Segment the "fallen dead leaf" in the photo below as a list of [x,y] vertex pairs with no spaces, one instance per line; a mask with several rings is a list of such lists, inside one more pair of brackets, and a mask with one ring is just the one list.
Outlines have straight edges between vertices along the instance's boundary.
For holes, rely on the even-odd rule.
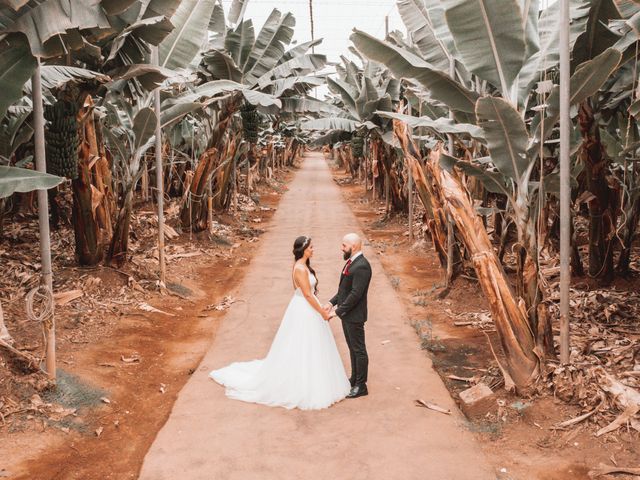
[[130,357],[126,357],[122,355],[121,358],[122,362],[130,364],[134,363],[138,363],[141,361],[140,357],[136,354],[135,354]]
[[77,290],[72,290],[64,292],[60,292],[53,294],[56,305],[61,306],[65,305],[78,298],[82,297],[84,294],[83,290],[79,289],[75,289]]

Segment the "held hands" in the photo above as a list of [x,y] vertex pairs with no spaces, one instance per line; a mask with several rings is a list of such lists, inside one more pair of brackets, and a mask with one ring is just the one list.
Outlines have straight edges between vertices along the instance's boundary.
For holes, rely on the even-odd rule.
[[323,318],[327,321],[328,321],[337,316],[335,312],[335,307],[330,303],[328,303],[322,307],[324,312]]

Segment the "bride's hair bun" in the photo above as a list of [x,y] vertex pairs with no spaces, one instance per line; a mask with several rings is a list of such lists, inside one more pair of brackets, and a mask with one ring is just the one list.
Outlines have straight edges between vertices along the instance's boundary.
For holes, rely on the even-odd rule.
[[[300,236],[294,241],[293,250],[293,254],[296,261],[303,257],[305,251],[308,247],[311,241],[311,238],[306,236]],[[314,269],[311,266],[309,259],[307,259],[306,264],[310,271],[316,279],[315,293],[317,294],[318,290],[318,283],[317,276]]]
[[311,242],[311,238],[306,236],[299,236],[295,241],[293,247],[293,253],[296,260],[302,258],[304,252]]

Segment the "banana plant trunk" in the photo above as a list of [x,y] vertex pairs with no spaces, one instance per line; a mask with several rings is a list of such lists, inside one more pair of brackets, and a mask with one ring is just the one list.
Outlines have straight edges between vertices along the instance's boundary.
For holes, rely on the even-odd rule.
[[98,223],[94,213],[93,202],[93,188],[91,180],[91,171],[90,164],[92,156],[88,144],[84,141],[79,151],[78,168],[78,177],[72,181],[73,202],[72,211],[72,220],[74,231],[76,255],[78,263],[83,266],[93,266],[99,264],[103,257],[103,249],[100,239]]
[[526,310],[518,300],[496,255],[486,230],[466,190],[458,176],[441,168],[440,163],[441,148],[431,152],[429,163],[434,175],[434,183],[437,189],[441,191],[447,200],[446,207],[455,222],[466,249],[469,253],[481,287],[490,305],[493,320],[505,355],[507,371],[519,392],[525,392],[539,375],[540,363],[535,335],[530,326]]
[[183,227],[195,231],[201,231],[206,229],[208,212],[206,207],[208,202],[205,196],[210,178],[218,159],[218,152],[216,148],[210,148],[203,153],[200,158],[193,177],[186,200],[181,212],[181,223]]
[[627,214],[627,224],[626,224],[622,239],[623,243],[618,261],[617,268],[618,272],[623,275],[628,275],[630,268],[631,249],[632,244],[640,217],[640,194],[635,193],[632,199],[632,205]]
[[124,195],[122,205],[120,208],[116,219],[115,226],[107,257],[107,264],[112,265],[121,266],[125,263],[128,250],[128,244],[131,214],[133,210],[133,200],[134,198],[133,185],[138,182],[131,182]]
[[578,121],[583,140],[578,155],[585,168],[584,175],[584,188],[593,195],[588,202],[590,220],[589,233],[589,274],[604,283],[610,283],[614,277],[614,247],[616,239],[615,228],[617,217],[617,194],[609,186],[606,178],[609,171],[609,163],[600,136],[598,122],[594,114],[590,101],[586,100],[579,107]]
[[233,114],[237,110],[239,98],[232,98],[224,105],[218,116],[218,121],[209,142],[208,148],[202,155],[194,173],[193,180],[182,204],[180,217],[183,228],[199,231],[206,229],[206,223],[208,214],[206,193],[208,184],[216,163],[219,158],[218,152],[224,152],[226,139],[228,135],[228,130]]
[[[447,213],[453,218],[459,234],[470,257],[481,287],[490,305],[492,316],[506,360],[506,372],[520,392],[526,392],[540,373],[540,359],[537,353],[536,337],[530,326],[526,310],[514,293],[490,240],[482,220],[477,213],[468,192],[455,172],[448,172],[440,166],[440,157],[443,151],[442,145],[432,151],[427,162],[426,170],[431,178],[427,181],[420,169],[416,168],[419,163],[415,156],[416,148],[410,139],[406,124],[394,120],[394,132],[400,143],[406,158],[410,161],[417,182],[423,184],[423,189],[428,189],[432,212],[443,210],[443,226]],[[425,187],[431,183],[431,187]]]
[[403,185],[404,181],[399,175],[398,170],[393,168],[393,166],[396,155],[392,149],[386,145],[382,145],[384,147],[378,150],[383,153],[379,159],[383,169],[386,174],[382,176],[385,182],[388,181],[388,183],[391,207],[391,211],[396,212],[406,211],[408,207],[408,198],[403,192]]

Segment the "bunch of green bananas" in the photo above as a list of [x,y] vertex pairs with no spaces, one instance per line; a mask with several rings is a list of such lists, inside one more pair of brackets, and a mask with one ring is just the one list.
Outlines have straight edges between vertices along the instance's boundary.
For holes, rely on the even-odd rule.
[[255,143],[258,139],[258,134],[261,121],[260,115],[255,106],[247,102],[246,101],[240,110],[243,124],[244,137],[247,142]]
[[79,139],[77,118],[78,108],[74,103],[63,100],[59,100],[52,105],[45,105],[44,115],[48,123],[45,133],[47,171],[52,174],[75,180],[78,176],[78,155]]
[[354,157],[359,158],[363,157],[364,151],[364,138],[358,135],[354,135],[351,140],[351,144],[352,154]]

